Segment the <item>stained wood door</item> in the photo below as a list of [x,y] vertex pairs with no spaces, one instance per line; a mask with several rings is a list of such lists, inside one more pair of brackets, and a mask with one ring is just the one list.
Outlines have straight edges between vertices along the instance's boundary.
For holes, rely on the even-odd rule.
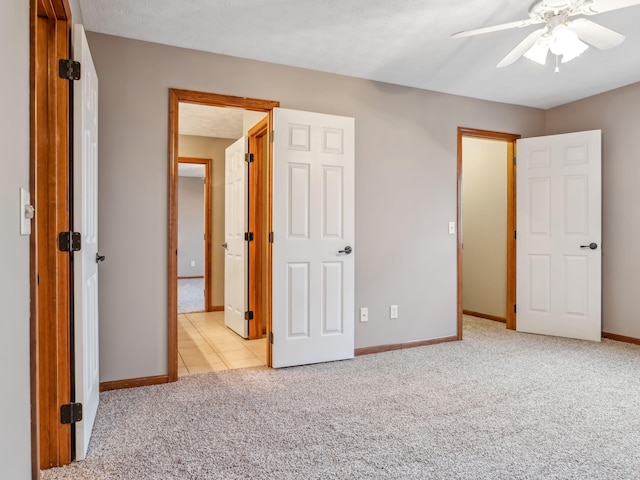
[[247,308],[247,245],[245,239],[245,232],[247,232],[247,165],[245,161],[246,145],[246,137],[242,137],[225,150],[225,254],[224,311],[225,325],[244,338],[248,337],[248,322],[245,318],[245,312]]
[[273,112],[274,124],[273,165],[273,258],[272,317],[272,362],[273,368],[353,358],[354,352],[354,119],[323,114],[275,108]]
[[517,193],[517,331],[600,341],[601,334],[601,131],[591,131],[518,140]]
[[74,213],[74,231],[82,233],[81,251],[74,253],[74,336],[75,360],[75,401],[83,404],[83,420],[75,424],[76,446],[75,455],[77,461],[85,458],[99,402],[98,287],[98,191],[98,80],[82,25],[73,25],[73,55],[75,60],[81,62],[81,79],[74,84],[74,161],[73,165]]

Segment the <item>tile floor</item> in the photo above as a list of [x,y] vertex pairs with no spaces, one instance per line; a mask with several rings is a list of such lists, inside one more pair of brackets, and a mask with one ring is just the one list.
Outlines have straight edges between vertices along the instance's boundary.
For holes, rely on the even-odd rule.
[[224,312],[197,312],[178,315],[178,375],[183,376],[192,374],[231,369],[262,366],[266,365],[266,339],[250,340],[245,340],[224,325]]

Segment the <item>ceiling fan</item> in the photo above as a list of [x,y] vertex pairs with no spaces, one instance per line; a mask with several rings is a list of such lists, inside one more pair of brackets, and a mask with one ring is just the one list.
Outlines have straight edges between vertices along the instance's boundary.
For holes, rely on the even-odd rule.
[[541,64],[545,64],[549,51],[556,56],[556,73],[558,70],[558,58],[562,57],[563,64],[582,54],[590,45],[601,50],[613,48],[621,44],[625,39],[624,35],[597,24],[585,18],[570,20],[570,17],[581,15],[589,16],[633,6],[640,5],[640,0],[539,0],[532,4],[528,11],[529,19],[455,33],[452,38],[464,37],[539,24],[545,24],[545,26],[532,32],[497,64],[498,69],[512,64],[522,56]]

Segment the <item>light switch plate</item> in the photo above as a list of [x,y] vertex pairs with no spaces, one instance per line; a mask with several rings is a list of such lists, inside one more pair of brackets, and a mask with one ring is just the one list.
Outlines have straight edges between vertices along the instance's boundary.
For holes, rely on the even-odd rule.
[[26,236],[31,234],[31,219],[27,215],[27,207],[30,207],[30,192],[23,188],[19,188],[20,198],[20,235],[24,235]]
[[368,320],[368,308],[366,307],[361,307],[360,310],[360,322],[367,322]]
[[455,222],[451,221],[448,225],[448,233],[451,235],[455,234],[456,229],[455,231],[456,225],[455,227]]

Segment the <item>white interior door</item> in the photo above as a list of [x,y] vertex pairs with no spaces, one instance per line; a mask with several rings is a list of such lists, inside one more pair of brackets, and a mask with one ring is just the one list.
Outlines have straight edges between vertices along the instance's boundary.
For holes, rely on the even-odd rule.
[[517,331],[600,341],[601,336],[601,132],[597,130],[575,133],[517,140]]
[[247,244],[245,240],[245,233],[247,229],[247,165],[245,161],[246,145],[246,138],[242,137],[226,149],[225,154],[225,268],[224,295],[224,314],[226,326],[244,338],[248,338],[248,321],[244,319],[247,305]]
[[74,232],[81,232],[81,250],[74,253],[74,330],[75,366],[75,402],[83,404],[83,420],[75,424],[76,446],[76,459],[81,460],[85,458],[99,402],[99,353],[98,330],[98,268],[97,264],[98,220],[98,200],[97,191],[98,169],[98,80],[82,25],[73,25],[73,54],[75,60],[81,62],[81,79],[74,84],[74,114],[73,118],[74,140],[73,185],[74,197],[73,204]]
[[354,254],[343,252],[354,248],[354,119],[344,117],[274,108],[273,223],[274,238],[273,251],[272,327],[273,339],[272,367],[281,367],[353,358],[354,352]]

